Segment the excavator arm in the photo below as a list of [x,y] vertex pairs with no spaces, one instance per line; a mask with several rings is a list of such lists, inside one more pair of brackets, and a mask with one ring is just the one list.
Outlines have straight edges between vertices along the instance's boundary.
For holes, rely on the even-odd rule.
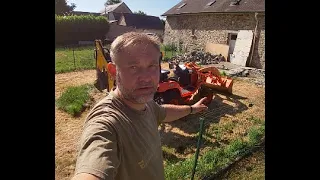
[[95,55],[96,65],[97,79],[95,85],[100,91],[106,89],[110,92],[113,88],[115,84],[115,82],[111,75],[111,74],[108,70],[107,66],[111,63],[111,59],[110,55],[109,50],[103,47],[101,40],[95,40]]

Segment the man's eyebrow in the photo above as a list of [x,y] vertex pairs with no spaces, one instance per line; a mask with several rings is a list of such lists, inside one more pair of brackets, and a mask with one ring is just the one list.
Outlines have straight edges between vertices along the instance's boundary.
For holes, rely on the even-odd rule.
[[132,61],[127,61],[127,63],[125,64],[130,65],[136,65],[140,63],[138,61],[134,61],[130,60]]

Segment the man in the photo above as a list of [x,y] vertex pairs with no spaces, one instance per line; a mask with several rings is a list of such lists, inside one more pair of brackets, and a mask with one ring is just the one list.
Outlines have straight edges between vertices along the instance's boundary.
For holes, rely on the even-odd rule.
[[[158,125],[163,122],[171,122],[192,113],[193,114],[208,109],[202,102],[206,99],[204,98],[192,106],[182,105],[164,105],[160,106],[153,101],[153,98],[158,86],[160,74],[159,65],[160,50],[159,46],[159,42],[155,37],[140,33],[130,32],[117,37],[111,46],[110,54],[113,64],[108,67],[109,72],[116,72],[113,75],[116,80],[116,88],[112,91],[91,110],[87,117],[80,143],[80,148],[77,160],[74,180],[99,180],[103,179],[110,180],[164,180],[164,171],[161,144],[160,138],[158,130]],[[113,67],[117,71],[112,71]]]

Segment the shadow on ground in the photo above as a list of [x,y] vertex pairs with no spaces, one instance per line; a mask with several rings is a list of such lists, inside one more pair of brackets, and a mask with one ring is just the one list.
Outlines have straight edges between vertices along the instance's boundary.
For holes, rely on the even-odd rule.
[[[207,129],[210,124],[214,123],[218,123],[222,117],[228,115],[233,116],[244,111],[249,108],[239,100],[244,99],[248,99],[237,95],[229,95],[220,93],[216,93],[216,94],[212,102],[208,106],[208,111],[194,115],[190,115],[179,120],[169,123],[165,123],[160,126],[160,134],[162,141],[162,145],[170,148],[174,148],[175,153],[182,155],[193,153],[197,145],[197,136],[195,136],[199,131],[200,123],[199,118],[202,117],[205,119],[205,129]],[[213,136],[207,133],[203,133],[207,138],[203,138],[201,147],[205,148],[209,146],[212,147],[219,147],[220,144],[216,142],[208,141],[208,138],[213,139]],[[172,158],[177,160],[177,157],[173,157],[173,154],[169,155],[167,151],[164,157]]]

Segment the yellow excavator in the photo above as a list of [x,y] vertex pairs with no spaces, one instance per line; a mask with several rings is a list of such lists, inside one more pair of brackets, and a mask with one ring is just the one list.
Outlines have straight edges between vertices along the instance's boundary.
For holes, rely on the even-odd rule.
[[100,40],[95,40],[95,47],[94,52],[95,50],[96,69],[96,73],[97,78],[95,83],[95,87],[99,90],[101,91],[105,89],[109,92],[113,89],[115,85],[115,80],[112,78],[111,73],[113,72],[109,72],[107,69],[109,63],[111,63],[111,59],[109,50],[103,46],[102,41]]

